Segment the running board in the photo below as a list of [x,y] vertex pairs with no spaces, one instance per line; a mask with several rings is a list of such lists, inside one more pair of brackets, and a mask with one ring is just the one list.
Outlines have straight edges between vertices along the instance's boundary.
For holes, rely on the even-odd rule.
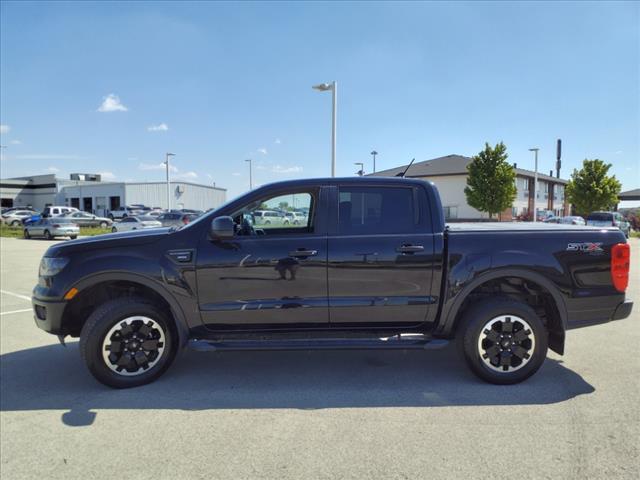
[[405,349],[424,350],[439,349],[448,345],[448,340],[427,338],[421,335],[411,335],[404,338],[396,336],[383,338],[369,338],[315,339],[261,340],[192,340],[188,343],[190,348],[197,351],[248,351],[271,350],[337,350],[352,349],[356,350],[377,349]]

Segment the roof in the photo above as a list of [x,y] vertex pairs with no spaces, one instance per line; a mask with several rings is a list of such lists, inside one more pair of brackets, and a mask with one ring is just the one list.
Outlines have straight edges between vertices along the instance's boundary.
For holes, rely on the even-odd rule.
[[617,195],[620,200],[640,200],[640,188],[631,190],[623,192]]
[[[406,178],[416,178],[442,176],[457,175],[468,175],[467,165],[471,162],[472,158],[460,155],[454,154],[418,162],[413,164],[407,172]],[[377,172],[369,175],[372,176],[394,177],[404,172],[408,164],[402,166]],[[538,172],[538,179],[564,184],[568,183],[566,180],[553,177]],[[535,172],[525,169],[515,168],[516,175],[534,178]]]

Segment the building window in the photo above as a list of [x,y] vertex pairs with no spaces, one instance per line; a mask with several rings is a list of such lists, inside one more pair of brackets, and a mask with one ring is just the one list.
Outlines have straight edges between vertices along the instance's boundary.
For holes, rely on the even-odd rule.
[[13,199],[11,198],[2,198],[1,201],[1,205],[2,207],[6,207],[8,208],[13,207]]
[[77,197],[72,197],[70,200],[70,206],[74,208],[80,209],[80,199]]
[[445,220],[453,219],[457,219],[458,217],[458,207],[456,206],[446,206],[448,207],[444,207],[444,210]]
[[522,180],[523,186],[523,190],[526,192],[530,191],[529,190],[529,182],[528,178],[523,178]]
[[544,193],[547,194],[549,193],[549,184],[548,182],[544,182]]
[[114,211],[112,210],[117,210],[121,205],[121,201],[119,196],[112,196],[110,197],[109,198],[109,210]]

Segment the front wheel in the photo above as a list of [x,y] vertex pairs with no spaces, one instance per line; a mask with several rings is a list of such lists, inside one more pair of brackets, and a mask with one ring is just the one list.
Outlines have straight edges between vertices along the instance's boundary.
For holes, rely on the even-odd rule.
[[112,227],[111,231],[112,233],[116,233],[117,232],[117,228],[115,226],[113,227]]
[[100,227],[104,229],[106,229],[108,227],[108,223],[106,221],[102,221],[101,223],[100,221]]
[[27,228],[26,230],[25,228],[24,233],[24,238],[26,239],[30,239],[30,234]]
[[513,384],[523,381],[535,373],[545,360],[548,346],[548,333],[542,321],[528,304],[510,299],[487,299],[471,305],[464,314],[457,334],[460,347],[467,364],[477,376],[488,382],[496,384]]
[[45,239],[50,240],[54,239],[49,230],[45,230],[44,233],[44,235]]
[[113,388],[128,388],[142,385],[152,382],[164,373],[175,357],[177,346],[177,339],[173,331],[171,321],[164,312],[142,298],[134,297],[124,297],[112,300],[98,307],[89,317],[82,330],[80,338],[80,353],[92,375],[100,382]]

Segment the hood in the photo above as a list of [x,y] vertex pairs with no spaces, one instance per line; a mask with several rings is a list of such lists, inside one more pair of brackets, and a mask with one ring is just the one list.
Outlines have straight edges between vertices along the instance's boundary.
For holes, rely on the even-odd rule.
[[77,252],[81,252],[89,250],[127,246],[134,246],[147,244],[155,242],[169,235],[170,228],[157,228],[155,229],[145,229],[99,235],[65,242],[61,242],[50,247],[47,251],[44,256],[49,257],[63,256]]

